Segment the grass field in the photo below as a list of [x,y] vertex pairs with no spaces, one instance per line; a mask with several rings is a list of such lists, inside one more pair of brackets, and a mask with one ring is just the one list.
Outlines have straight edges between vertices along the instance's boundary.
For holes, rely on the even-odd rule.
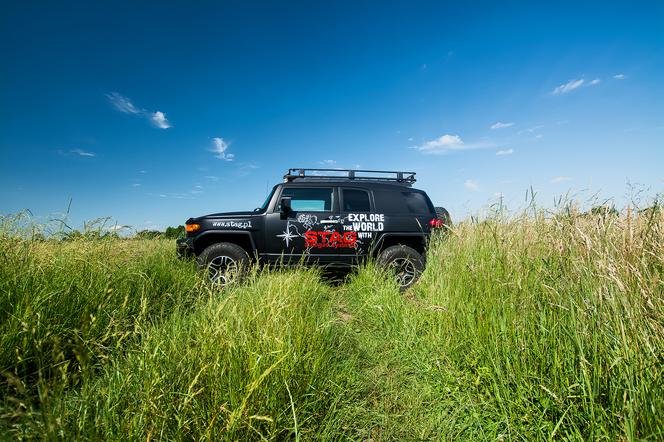
[[107,239],[54,242],[18,240],[6,232],[0,240],[0,438],[87,440],[311,440],[546,440],[551,439],[664,440],[664,217],[659,210],[637,216],[537,215],[459,224],[447,239],[435,239],[422,280],[410,291],[402,293],[369,264],[340,285],[325,283],[314,270],[256,271],[239,287],[214,293],[198,277],[192,263],[176,260],[173,241]]

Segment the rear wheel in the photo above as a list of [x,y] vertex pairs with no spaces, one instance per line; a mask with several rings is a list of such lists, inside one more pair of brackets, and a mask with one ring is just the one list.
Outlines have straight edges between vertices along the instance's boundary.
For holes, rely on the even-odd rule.
[[249,261],[249,257],[246,251],[241,247],[236,244],[225,242],[210,245],[201,253],[197,259],[197,266],[199,270],[206,272],[208,280],[216,286],[223,287],[239,282],[246,272]]
[[436,215],[437,219],[441,220],[446,230],[451,228],[452,224],[451,217],[449,213],[445,208],[441,207],[435,207]]
[[424,270],[425,265],[424,258],[417,251],[410,247],[403,245],[395,245],[382,250],[377,259],[378,266],[385,268],[393,276],[399,287],[403,291],[415,284]]

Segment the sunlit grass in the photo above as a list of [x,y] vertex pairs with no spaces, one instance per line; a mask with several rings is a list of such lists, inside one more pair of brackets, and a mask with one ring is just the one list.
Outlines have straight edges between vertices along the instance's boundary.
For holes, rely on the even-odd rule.
[[314,270],[272,271],[256,269],[240,287],[215,293],[196,275],[193,263],[176,260],[173,241],[108,239],[59,242],[18,240],[6,233],[0,246],[0,369],[2,373],[0,433],[12,438],[233,440],[292,439],[410,440],[583,439],[660,439],[664,437],[664,358],[664,219],[659,211],[636,216],[580,215],[573,212],[551,216],[537,215],[459,224],[446,239],[436,239],[429,253],[426,273],[414,288],[403,294],[370,264],[341,285],[327,284]]

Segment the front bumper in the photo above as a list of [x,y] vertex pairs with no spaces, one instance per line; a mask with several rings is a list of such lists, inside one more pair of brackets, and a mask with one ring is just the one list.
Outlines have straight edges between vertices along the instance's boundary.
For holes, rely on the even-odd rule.
[[194,251],[193,238],[180,238],[176,240],[176,251],[178,258],[185,259],[194,256]]

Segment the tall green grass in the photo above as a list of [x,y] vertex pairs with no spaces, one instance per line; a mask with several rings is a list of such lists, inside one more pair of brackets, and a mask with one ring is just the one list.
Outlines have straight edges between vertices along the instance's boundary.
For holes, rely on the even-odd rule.
[[0,245],[0,369],[4,379],[0,389],[0,434],[14,438],[54,438],[89,440],[271,440],[296,439],[405,440],[664,439],[664,219],[659,211],[640,216],[581,215],[570,213],[460,223],[447,238],[436,238],[429,252],[426,273],[414,288],[403,294],[370,264],[339,285],[328,284],[315,270],[272,271],[256,269],[241,286],[215,293],[196,275],[192,262],[177,261],[171,241],[110,239],[101,241],[41,242],[4,238]]

